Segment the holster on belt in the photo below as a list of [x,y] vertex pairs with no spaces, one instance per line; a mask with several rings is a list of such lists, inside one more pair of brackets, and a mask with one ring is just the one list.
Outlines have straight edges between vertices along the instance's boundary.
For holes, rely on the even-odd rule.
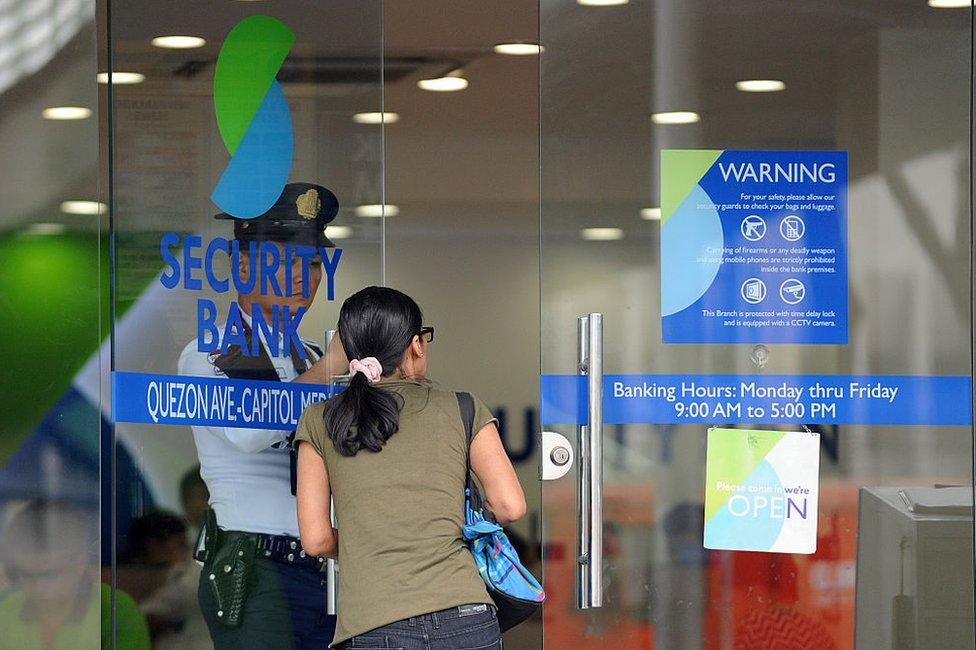
[[255,561],[258,539],[254,534],[235,531],[219,531],[210,511],[207,518],[207,529],[206,562],[204,569],[217,605],[217,620],[226,627],[238,627],[242,622],[244,606],[251,587],[251,577]]

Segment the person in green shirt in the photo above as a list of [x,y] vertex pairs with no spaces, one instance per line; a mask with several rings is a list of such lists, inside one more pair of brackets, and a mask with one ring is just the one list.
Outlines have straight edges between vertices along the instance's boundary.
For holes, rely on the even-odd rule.
[[[24,649],[59,650],[112,647],[111,588],[100,583],[96,556],[98,547],[96,529],[97,511],[55,500],[33,500],[18,506],[3,531],[2,556],[5,573],[15,588],[0,598],[0,647]],[[116,591],[116,647],[128,650],[146,650],[150,647],[148,627],[135,602],[123,592]]]
[[[503,448],[493,416],[481,401],[474,398],[474,435],[469,451],[456,393],[438,387],[426,377],[433,328],[423,326],[421,310],[409,296],[390,288],[368,287],[347,298],[340,311],[338,333],[351,365],[349,385],[340,395],[308,407],[300,419],[295,439],[298,449],[298,521],[303,547],[316,556],[339,557],[338,624],[332,647],[395,647],[407,650],[502,647],[494,604],[462,538],[464,495],[469,453],[472,469],[484,489],[486,505],[502,525],[524,516],[526,501],[513,467]],[[339,530],[330,522],[333,498]]]

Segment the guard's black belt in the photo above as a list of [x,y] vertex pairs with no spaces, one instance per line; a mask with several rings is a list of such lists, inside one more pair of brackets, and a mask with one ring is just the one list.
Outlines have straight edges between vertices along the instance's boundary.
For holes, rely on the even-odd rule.
[[[320,570],[324,563],[324,558],[320,558],[309,555],[302,547],[299,539],[291,536],[244,532],[237,532],[237,534],[251,536],[257,540],[256,555],[287,564]],[[231,531],[221,531],[222,536]]]

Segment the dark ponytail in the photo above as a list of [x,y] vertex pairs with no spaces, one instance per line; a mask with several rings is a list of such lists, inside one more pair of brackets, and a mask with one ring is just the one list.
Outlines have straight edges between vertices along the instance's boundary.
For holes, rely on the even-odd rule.
[[[415,301],[405,294],[394,289],[373,286],[363,289],[351,296],[344,302],[340,311],[338,330],[346,355],[350,360],[375,357],[382,366],[383,377],[392,375],[399,365],[413,338],[422,329],[422,313]],[[397,432],[402,403],[397,395],[369,382],[364,373],[356,373],[345,390],[333,399],[324,416],[326,428],[337,452],[344,456],[353,456],[361,449],[379,453],[387,440]]]

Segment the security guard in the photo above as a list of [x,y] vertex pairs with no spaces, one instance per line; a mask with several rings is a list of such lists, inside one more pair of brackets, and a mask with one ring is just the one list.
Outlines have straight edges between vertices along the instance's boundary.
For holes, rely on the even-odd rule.
[[[204,426],[192,427],[203,477],[211,496],[203,547],[197,558],[205,561],[197,596],[216,648],[326,648],[334,635],[335,617],[325,615],[325,596],[320,559],[307,555],[300,545],[294,491],[294,459],[289,448],[293,431]],[[338,200],[327,188],[309,183],[288,183],[277,202],[259,218],[233,221],[237,268],[238,304],[246,346],[236,343],[211,353],[198,351],[197,339],[184,348],[178,364],[180,374],[186,375],[326,384],[330,375],[345,373],[347,363],[338,344],[326,357],[314,343],[301,338],[302,350],[279,333],[287,327],[269,328],[272,319],[310,306],[322,277],[322,259],[311,251],[334,246],[325,236],[325,228],[338,212]],[[278,248],[277,291],[269,289],[270,271],[263,267],[258,278],[254,255],[274,257],[268,246]],[[290,255],[300,246],[306,257]],[[233,218],[221,213],[217,219]],[[261,316],[263,323],[253,324]]]

